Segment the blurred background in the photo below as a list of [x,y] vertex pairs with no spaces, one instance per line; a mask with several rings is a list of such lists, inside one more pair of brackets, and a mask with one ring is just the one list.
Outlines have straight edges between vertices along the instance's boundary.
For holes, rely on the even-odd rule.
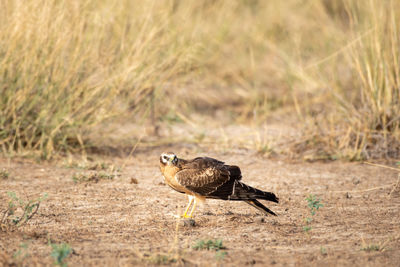
[[395,0],[314,0],[258,1],[164,0],[118,1],[98,0],[0,0],[0,150],[6,154],[34,154],[46,159],[62,154],[102,150],[106,148],[122,149],[134,146],[151,147],[166,144],[196,144],[213,149],[245,148],[254,150],[266,156],[281,155],[309,160],[343,159],[351,160],[400,158],[400,2]]

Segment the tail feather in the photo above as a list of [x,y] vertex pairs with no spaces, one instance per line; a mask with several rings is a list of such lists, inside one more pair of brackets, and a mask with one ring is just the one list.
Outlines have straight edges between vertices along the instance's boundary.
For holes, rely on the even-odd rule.
[[228,200],[237,201],[243,201],[265,213],[271,214],[275,216],[277,215],[257,200],[258,199],[266,200],[274,202],[279,203],[279,199],[274,193],[270,192],[266,192],[249,186],[243,183],[238,180],[231,180],[220,187],[205,197],[212,198]]
[[261,199],[271,201],[277,203],[279,203],[279,199],[274,193],[270,192],[261,191],[261,190],[251,187],[241,182],[237,181],[236,181],[232,195],[238,198],[238,200],[250,200]]
[[278,216],[275,213],[258,201],[259,200],[253,199],[255,200],[246,200],[245,202],[261,211],[267,214],[271,214],[275,216]]

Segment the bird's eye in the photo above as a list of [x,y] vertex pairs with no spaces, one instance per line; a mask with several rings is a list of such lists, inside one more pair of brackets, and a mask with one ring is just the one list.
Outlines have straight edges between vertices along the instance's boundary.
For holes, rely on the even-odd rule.
[[168,159],[167,156],[163,156],[163,159],[166,160]]

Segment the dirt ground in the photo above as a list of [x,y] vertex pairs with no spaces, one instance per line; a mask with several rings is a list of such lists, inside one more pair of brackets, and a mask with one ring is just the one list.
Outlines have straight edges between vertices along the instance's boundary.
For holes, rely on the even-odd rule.
[[[46,192],[49,197],[42,202],[37,214],[25,225],[14,231],[0,231],[0,265],[51,265],[54,261],[50,255],[52,250],[48,243],[68,243],[74,251],[66,260],[69,266],[116,266],[165,264],[195,266],[243,266],[248,265],[265,266],[310,265],[400,266],[400,189],[398,171],[359,163],[345,163],[341,162],[317,163],[294,162],[280,159],[267,159],[250,150],[240,150],[220,152],[188,146],[164,146],[150,149],[138,149],[130,156],[93,156],[92,161],[84,164],[77,159],[48,163],[19,158],[0,158],[0,170],[5,170],[10,174],[0,180],[0,210],[5,210],[9,202],[8,191],[13,191],[24,199],[33,199]],[[245,203],[210,200],[196,210],[193,225],[178,220],[173,216],[182,211],[187,202],[186,197],[172,190],[165,184],[158,168],[159,156],[162,151],[173,151],[179,156],[185,158],[207,155],[241,167],[244,182],[259,189],[275,192],[280,199],[280,204],[262,202],[279,216],[263,216],[255,209]],[[192,247],[199,240],[210,240],[221,239],[225,248],[219,252],[212,250],[196,250]],[[325,205],[312,216],[305,199],[310,194],[314,194]],[[312,217],[311,230],[305,231],[307,217]]]

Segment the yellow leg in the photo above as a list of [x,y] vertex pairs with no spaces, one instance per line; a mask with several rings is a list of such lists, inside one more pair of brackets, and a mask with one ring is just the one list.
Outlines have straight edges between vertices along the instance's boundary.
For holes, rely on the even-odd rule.
[[185,212],[182,216],[182,217],[187,218],[191,218],[191,214],[190,216],[187,215],[187,211],[188,212],[190,207],[192,204],[194,200],[194,197],[189,195],[188,198],[189,198],[189,202],[186,208]]
[[194,200],[194,203],[191,211],[189,217],[191,218],[196,207],[197,202],[195,198]]

